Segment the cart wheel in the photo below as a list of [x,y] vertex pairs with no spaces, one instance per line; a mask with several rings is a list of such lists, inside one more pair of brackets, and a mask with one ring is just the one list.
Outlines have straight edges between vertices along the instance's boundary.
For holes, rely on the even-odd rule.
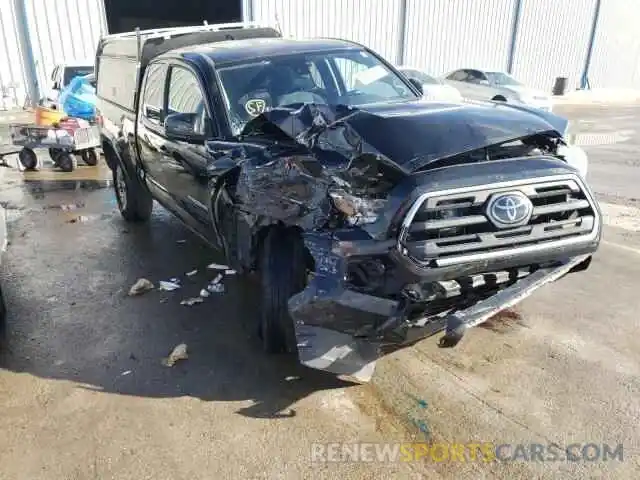
[[83,150],[81,154],[83,160],[86,165],[91,166],[96,166],[98,162],[98,157],[95,149],[93,148],[89,148],[91,149]]
[[57,157],[62,151],[61,149],[53,148],[49,148],[48,151],[50,157],[54,164],[57,163]]
[[38,161],[36,154],[32,149],[24,147],[19,153],[18,155],[21,163],[26,170],[34,170],[37,166]]
[[73,172],[75,164],[74,166],[75,161],[74,157],[71,153],[67,152],[60,152],[57,157],[57,165],[65,172]]

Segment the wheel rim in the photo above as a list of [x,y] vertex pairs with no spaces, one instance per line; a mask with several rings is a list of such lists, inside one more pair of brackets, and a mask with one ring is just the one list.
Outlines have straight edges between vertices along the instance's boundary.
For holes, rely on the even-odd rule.
[[119,202],[122,210],[125,210],[127,206],[127,187],[123,172],[121,167],[117,165],[116,170],[116,195]]

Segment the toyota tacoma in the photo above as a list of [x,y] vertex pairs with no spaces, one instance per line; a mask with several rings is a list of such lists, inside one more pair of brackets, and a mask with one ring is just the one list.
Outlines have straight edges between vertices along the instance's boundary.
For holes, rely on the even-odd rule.
[[154,199],[225,256],[231,267],[259,279],[259,313],[255,321],[265,352],[295,352],[303,365],[368,381],[378,357],[439,333],[441,347],[456,346],[466,331],[525,298],[542,285],[588,267],[601,239],[602,215],[586,180],[587,157],[567,140],[568,121],[549,112],[497,102],[444,103],[422,100],[420,83],[401,74],[383,58],[363,45],[341,40],[283,38],[277,30],[252,24],[227,24],[130,32],[100,39],[95,67],[103,149],[114,178],[115,193],[121,214],[128,221],[148,221]]

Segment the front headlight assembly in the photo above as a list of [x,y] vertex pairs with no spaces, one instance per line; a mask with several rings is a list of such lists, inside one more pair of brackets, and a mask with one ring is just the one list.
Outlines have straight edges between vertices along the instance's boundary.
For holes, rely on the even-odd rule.
[[355,196],[349,194],[343,190],[336,190],[329,193],[333,206],[340,212],[343,213],[348,223],[353,226],[373,223],[377,221],[386,204],[386,199],[368,199]]
[[588,168],[588,157],[585,151],[577,145],[572,144],[570,145],[558,145],[556,154],[563,157],[567,163],[577,169],[582,177],[586,179]]

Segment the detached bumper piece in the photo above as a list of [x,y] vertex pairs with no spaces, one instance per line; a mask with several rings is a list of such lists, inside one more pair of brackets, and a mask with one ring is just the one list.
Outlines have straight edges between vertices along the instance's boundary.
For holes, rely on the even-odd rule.
[[350,290],[345,281],[348,261],[346,257],[335,253],[330,239],[315,236],[306,238],[306,243],[316,263],[316,271],[307,288],[289,299],[289,310],[294,321],[300,362],[305,366],[341,375],[348,375],[362,382],[368,382],[374,373],[376,360],[385,355],[443,331],[444,335],[440,340],[441,347],[453,347],[460,341],[468,329],[484,322],[502,310],[513,306],[547,283],[552,282],[572,271],[586,268],[591,258],[588,254],[570,258],[545,267],[525,268],[468,276],[455,280],[434,282],[421,286],[409,286],[404,289],[402,299],[398,301]]
[[445,334],[440,340],[440,347],[452,347],[458,344],[468,329],[483,323],[496,314],[505,309],[510,308],[529,296],[536,290],[546,284],[557,280],[574,270],[586,268],[583,264],[590,262],[591,256],[587,255],[582,257],[575,258],[559,266],[540,269],[497,293],[493,296],[465,310],[454,313],[447,317]]

